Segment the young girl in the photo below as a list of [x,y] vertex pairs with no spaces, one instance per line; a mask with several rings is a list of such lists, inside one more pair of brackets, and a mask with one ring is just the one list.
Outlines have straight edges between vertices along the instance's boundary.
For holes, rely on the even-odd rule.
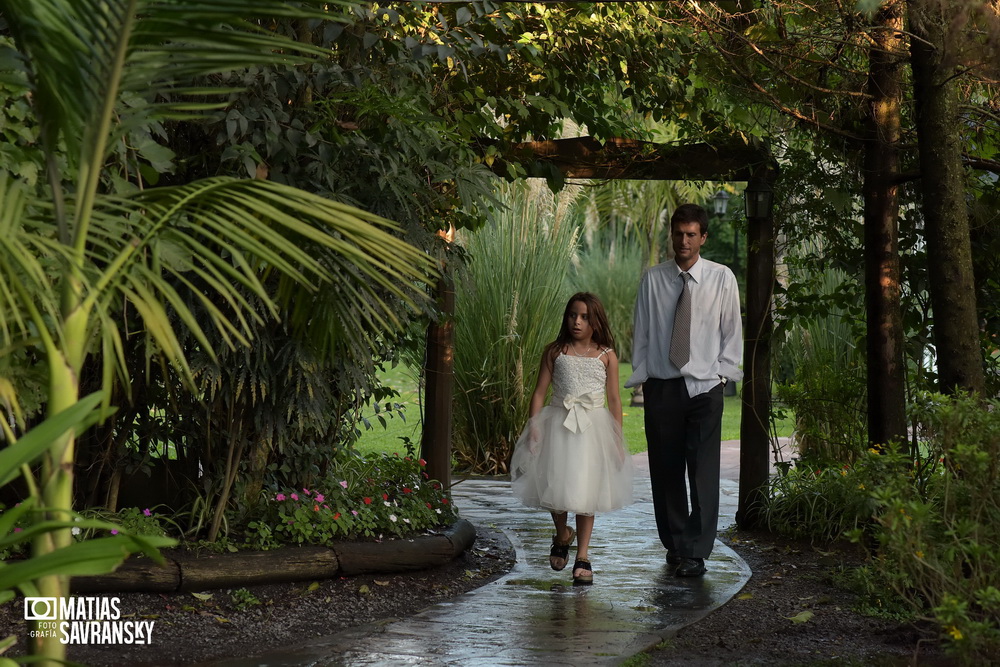
[[[592,584],[593,576],[588,550],[596,513],[620,508],[633,503],[633,467],[622,437],[622,409],[619,388],[618,360],[613,349],[614,341],[603,306],[597,297],[590,293],[577,293],[568,300],[558,338],[543,351],[536,387],[531,398],[528,424],[515,446],[511,467],[513,492],[525,505],[550,510],[556,529],[550,553],[550,566],[557,571],[564,569],[568,561],[569,546],[578,538],[577,554],[573,569],[573,584]],[[569,511],[576,513],[576,530],[566,524]],[[550,383],[553,390],[549,405],[543,405]]]

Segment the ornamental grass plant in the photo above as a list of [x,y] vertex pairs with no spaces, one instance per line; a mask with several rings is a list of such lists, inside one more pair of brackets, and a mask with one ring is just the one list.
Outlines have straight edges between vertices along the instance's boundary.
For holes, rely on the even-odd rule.
[[527,418],[528,407],[543,347],[556,338],[566,300],[572,293],[567,284],[567,274],[577,242],[577,227],[566,214],[572,193],[552,194],[541,184],[523,182],[502,187],[500,198],[506,206],[484,228],[459,238],[470,258],[456,282],[454,455],[459,469],[482,474],[505,474],[512,449]]
[[819,543],[828,543],[843,538],[848,532],[863,529],[871,524],[878,504],[871,496],[871,489],[876,488],[886,472],[881,460],[876,457],[861,460],[856,465],[816,466],[801,462],[770,478],[763,510],[764,521],[769,530]]
[[779,339],[779,365],[786,379],[777,385],[776,401],[795,415],[795,446],[798,456],[813,466],[834,466],[852,462],[867,450],[866,373],[863,358],[863,321],[845,300],[853,287],[844,271],[830,269],[811,276],[807,295],[799,299],[812,305],[808,308],[800,307],[794,312],[787,304],[783,310],[785,317],[779,324],[783,334]]
[[616,352],[621,362],[631,362],[631,354],[634,306],[640,280],[644,269],[643,250],[638,240],[630,238],[624,231],[616,231],[609,227],[603,227],[592,234],[590,239],[582,248],[573,264],[570,281],[574,291],[588,291],[597,294],[604,305],[617,345]]

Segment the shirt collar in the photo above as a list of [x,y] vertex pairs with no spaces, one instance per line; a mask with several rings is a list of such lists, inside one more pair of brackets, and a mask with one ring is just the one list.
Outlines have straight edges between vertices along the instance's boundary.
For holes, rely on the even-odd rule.
[[[700,257],[690,268],[687,272],[690,274],[695,283],[700,283],[702,276],[704,263]],[[682,271],[675,261],[671,263],[675,272],[675,275],[679,278]]]

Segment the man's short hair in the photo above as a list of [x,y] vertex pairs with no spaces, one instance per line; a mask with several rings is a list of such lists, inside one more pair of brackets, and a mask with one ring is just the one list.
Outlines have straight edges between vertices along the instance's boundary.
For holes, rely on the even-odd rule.
[[704,208],[696,204],[689,203],[678,206],[671,217],[671,231],[673,231],[674,226],[681,223],[697,222],[699,224],[701,235],[707,235],[709,219],[707,212]]

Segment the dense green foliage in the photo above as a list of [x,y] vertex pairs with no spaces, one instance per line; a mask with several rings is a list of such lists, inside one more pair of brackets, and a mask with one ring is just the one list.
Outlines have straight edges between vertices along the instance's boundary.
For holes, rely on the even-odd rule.
[[1000,541],[1000,402],[994,400],[985,404],[967,396],[925,395],[914,410],[926,454],[914,461],[902,459],[895,475],[889,476],[872,494],[879,504],[874,534],[879,548],[873,567],[917,615],[935,620],[957,653],[969,664],[992,662],[1000,652],[1000,553],[996,548]]

